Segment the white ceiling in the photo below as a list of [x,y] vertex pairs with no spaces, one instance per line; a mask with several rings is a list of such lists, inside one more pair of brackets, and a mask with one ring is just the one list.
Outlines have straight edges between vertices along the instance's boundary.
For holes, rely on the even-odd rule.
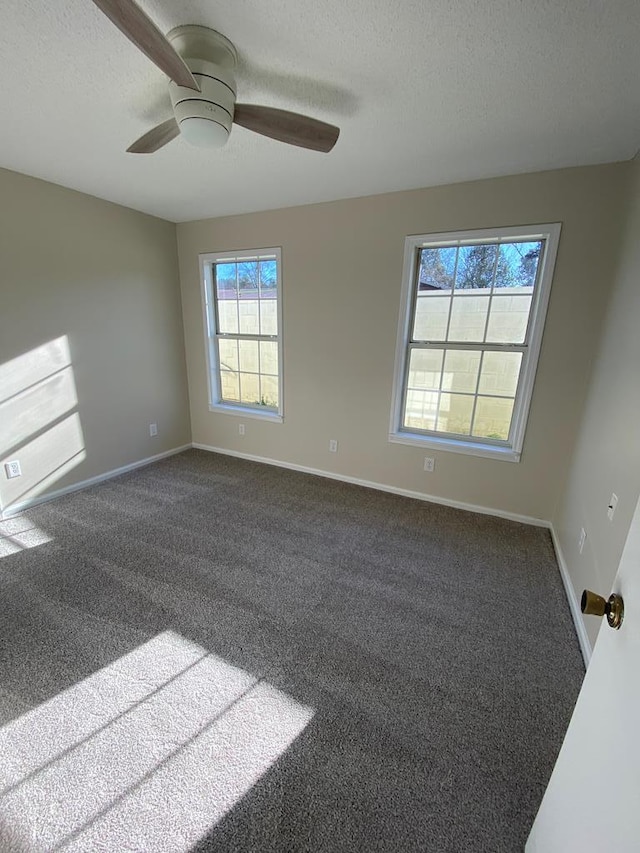
[[311,152],[272,141],[235,126],[224,150],[198,150],[179,138],[154,155],[126,155],[125,148],[144,131],[172,115],[165,76],[133,46],[89,0],[1,0],[0,13],[0,166],[38,177],[174,221],[189,220],[551,168],[632,159],[640,144],[640,3],[636,0],[401,0],[138,0],[164,33],[178,24],[200,23],[224,33],[239,49],[238,101],[265,104],[305,113],[341,126],[341,137],[330,155]]

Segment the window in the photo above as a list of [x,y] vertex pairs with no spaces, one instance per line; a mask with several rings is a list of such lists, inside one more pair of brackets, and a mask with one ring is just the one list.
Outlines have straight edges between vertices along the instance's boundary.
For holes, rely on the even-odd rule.
[[210,395],[210,409],[282,421],[282,387],[280,249],[264,249],[249,252],[208,254],[200,256],[202,276]]
[[560,230],[560,225],[553,225],[407,237],[405,244],[402,308],[398,336],[391,431],[391,441],[519,461],[540,346]]

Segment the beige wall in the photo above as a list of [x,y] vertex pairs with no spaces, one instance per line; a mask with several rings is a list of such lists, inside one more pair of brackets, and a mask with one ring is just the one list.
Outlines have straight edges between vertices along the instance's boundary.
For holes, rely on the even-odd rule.
[[[23,477],[8,481],[0,467],[0,498],[4,506],[73,484],[189,442],[190,436],[175,232],[173,224],[28,177],[0,169],[0,465],[9,458],[21,461]],[[158,422],[159,436],[153,440],[149,437],[149,422]]]
[[[193,440],[200,443],[535,518],[549,519],[556,503],[584,403],[588,371],[606,303],[618,246],[627,165],[611,165],[504,178],[177,225]],[[519,464],[428,450],[436,459],[436,472],[427,475],[423,470],[424,449],[389,443],[388,438],[395,347],[405,235],[420,233],[557,221],[563,226],[547,324],[522,460]],[[283,279],[285,423],[280,425],[208,411],[206,370],[198,263],[198,253],[281,246]],[[327,452],[330,437],[340,441],[337,455]],[[244,438],[237,435],[240,420],[247,426]]]
[[[575,450],[553,521],[577,597],[585,587],[607,596],[610,592],[640,491],[640,230],[640,161],[637,157],[625,170],[629,198],[618,268],[602,281],[612,293],[600,345],[595,353],[585,409],[576,437]],[[594,640],[601,622],[593,617],[584,617],[590,640]],[[607,519],[607,509],[612,492],[618,496],[619,502],[613,521]],[[582,556],[578,551],[577,543],[581,526],[588,533]]]
[[[192,425],[190,430],[180,301],[177,285],[175,225],[34,179],[0,170],[0,462],[19,458],[24,476],[9,482],[0,467],[0,496],[3,506],[65,487],[193,441],[199,443],[535,518],[552,519],[577,596],[585,585],[606,594],[611,586],[640,488],[640,384],[637,379],[640,346],[640,162],[520,176],[178,225],[178,241]],[[404,238],[407,234],[554,221],[563,225],[555,279],[522,462],[518,464],[438,452],[434,474],[422,471],[423,450],[387,442]],[[208,412],[198,253],[270,246],[283,247],[285,374],[285,421],[282,425]],[[621,499],[614,522],[607,521],[606,510],[612,490]],[[588,531],[584,553],[578,555],[577,538],[581,525]],[[339,454],[328,453],[328,438],[338,438]],[[148,437],[149,422],[159,423],[158,438]],[[585,620],[593,640],[599,623]],[[246,436],[237,435],[240,419],[246,424]]]

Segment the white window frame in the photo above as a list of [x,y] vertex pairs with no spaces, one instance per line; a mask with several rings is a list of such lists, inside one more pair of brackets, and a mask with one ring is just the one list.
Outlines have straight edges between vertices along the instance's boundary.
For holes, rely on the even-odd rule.
[[[284,417],[283,398],[282,295],[282,270],[281,249],[277,247],[237,251],[205,253],[199,255],[201,278],[201,290],[208,380],[209,410],[229,414],[281,423]],[[213,291],[213,265],[220,263],[235,263],[263,259],[276,260],[277,335],[240,335],[243,339],[276,341],[278,348],[278,411],[240,403],[230,403],[222,400],[218,357],[217,338],[230,338],[237,339],[238,335],[218,333],[216,326],[216,302]]]
[[[520,461],[542,340],[561,227],[559,223],[518,227],[506,227],[408,236],[405,241],[400,317],[398,327],[389,440],[396,443],[515,462]],[[537,274],[524,344],[512,347],[514,351],[523,352],[521,368],[515,399],[509,436],[507,441],[461,437],[419,432],[402,426],[405,388],[408,377],[408,360],[419,251],[427,247],[462,246],[488,242],[508,243],[517,240],[535,241],[544,240],[545,247],[538,265]],[[471,342],[467,342],[470,349],[485,348],[473,346]],[[436,342],[445,346],[448,342]],[[452,349],[456,342],[451,342]]]

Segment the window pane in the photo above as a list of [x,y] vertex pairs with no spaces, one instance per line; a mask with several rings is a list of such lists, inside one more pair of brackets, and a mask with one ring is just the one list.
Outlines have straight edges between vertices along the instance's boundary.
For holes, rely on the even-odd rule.
[[403,420],[403,426],[416,429],[429,430],[433,430],[435,426],[438,402],[438,393],[430,391],[408,390],[406,396],[405,408]]
[[217,308],[218,306],[218,325],[220,333],[237,333],[238,329],[238,305],[235,296],[235,292],[226,291],[218,299]]
[[223,401],[237,402],[240,400],[239,385],[239,374],[224,370],[220,370],[221,392],[221,397]]
[[239,370],[246,372],[252,372],[257,373],[259,369],[258,358],[258,341],[238,340],[239,350]]
[[494,290],[499,288],[514,287],[517,283],[517,259],[514,254],[513,249],[513,244],[502,244],[499,249],[498,261],[493,286]]
[[238,273],[238,289],[241,297],[245,296],[257,295],[259,280],[259,266],[257,261],[241,261],[237,263]]
[[449,332],[447,339],[451,341],[475,341],[482,342],[484,338],[486,319],[489,306],[489,296],[471,295],[473,291],[467,291],[454,297],[453,302]]
[[260,369],[262,374],[270,374],[276,376],[278,375],[278,359],[277,342],[266,342],[262,341],[260,344]]
[[213,269],[215,276],[217,298],[224,298],[222,294],[227,294],[231,298],[235,298],[237,287],[236,277],[237,273],[237,265],[234,263],[222,263],[218,264],[214,264]]
[[453,247],[446,248],[430,248],[420,250],[419,259],[418,291],[452,291],[457,248]]
[[240,373],[240,380],[241,402],[252,405],[259,404],[260,397],[259,394],[260,389],[259,382],[259,378],[257,374],[249,373]]
[[476,389],[481,355],[480,351],[448,350],[445,357],[442,387],[442,391],[465,392],[475,393]]
[[509,396],[514,397],[516,392],[522,358],[522,353],[492,352],[485,352],[483,360],[479,386],[479,393]]
[[241,292],[241,297],[239,303],[239,332],[242,334],[258,335],[260,333],[259,324],[259,306],[257,295],[250,296],[249,292]]
[[442,341],[446,340],[446,334],[450,302],[450,296],[442,296],[438,291],[427,291],[417,296],[413,334],[411,338],[415,341]]
[[520,287],[512,290],[494,295],[492,301],[486,340],[492,342],[523,343],[525,337],[531,303],[532,295],[523,295]]
[[213,269],[215,284],[215,293],[217,301],[218,317],[218,330],[222,333],[238,333],[236,271],[237,265],[233,263],[213,264]]
[[219,349],[219,359],[221,369],[225,370],[236,371],[239,369],[238,354],[238,340],[219,339],[218,343]]
[[408,384],[409,388],[417,390],[438,390],[440,386],[441,373],[443,358],[443,350],[417,349],[413,348],[410,353],[410,358]]
[[507,440],[509,435],[513,406],[513,400],[504,398],[478,397],[472,435],[479,437]]
[[[275,292],[277,285],[277,269],[275,259],[265,260],[259,262],[259,281],[261,291],[266,290],[272,290]],[[264,293],[261,294],[264,298]]]
[[274,408],[278,408],[278,382],[277,377],[269,376],[261,376],[261,405]]
[[277,335],[278,331],[277,326],[277,303],[276,294],[271,295],[271,293],[265,294],[263,291],[259,306],[260,310],[260,334],[265,335]]
[[473,396],[442,393],[440,400],[440,404],[437,422],[437,431],[467,435],[470,433],[473,406]]
[[543,241],[521,241],[502,244],[500,250],[501,254],[498,266],[500,274],[496,276],[495,287],[526,287],[533,288],[536,280],[537,270],[542,249]]
[[459,252],[455,286],[456,290],[466,290],[483,288],[487,289],[491,287],[493,279],[496,260],[497,244],[481,244],[477,245],[460,247]]

